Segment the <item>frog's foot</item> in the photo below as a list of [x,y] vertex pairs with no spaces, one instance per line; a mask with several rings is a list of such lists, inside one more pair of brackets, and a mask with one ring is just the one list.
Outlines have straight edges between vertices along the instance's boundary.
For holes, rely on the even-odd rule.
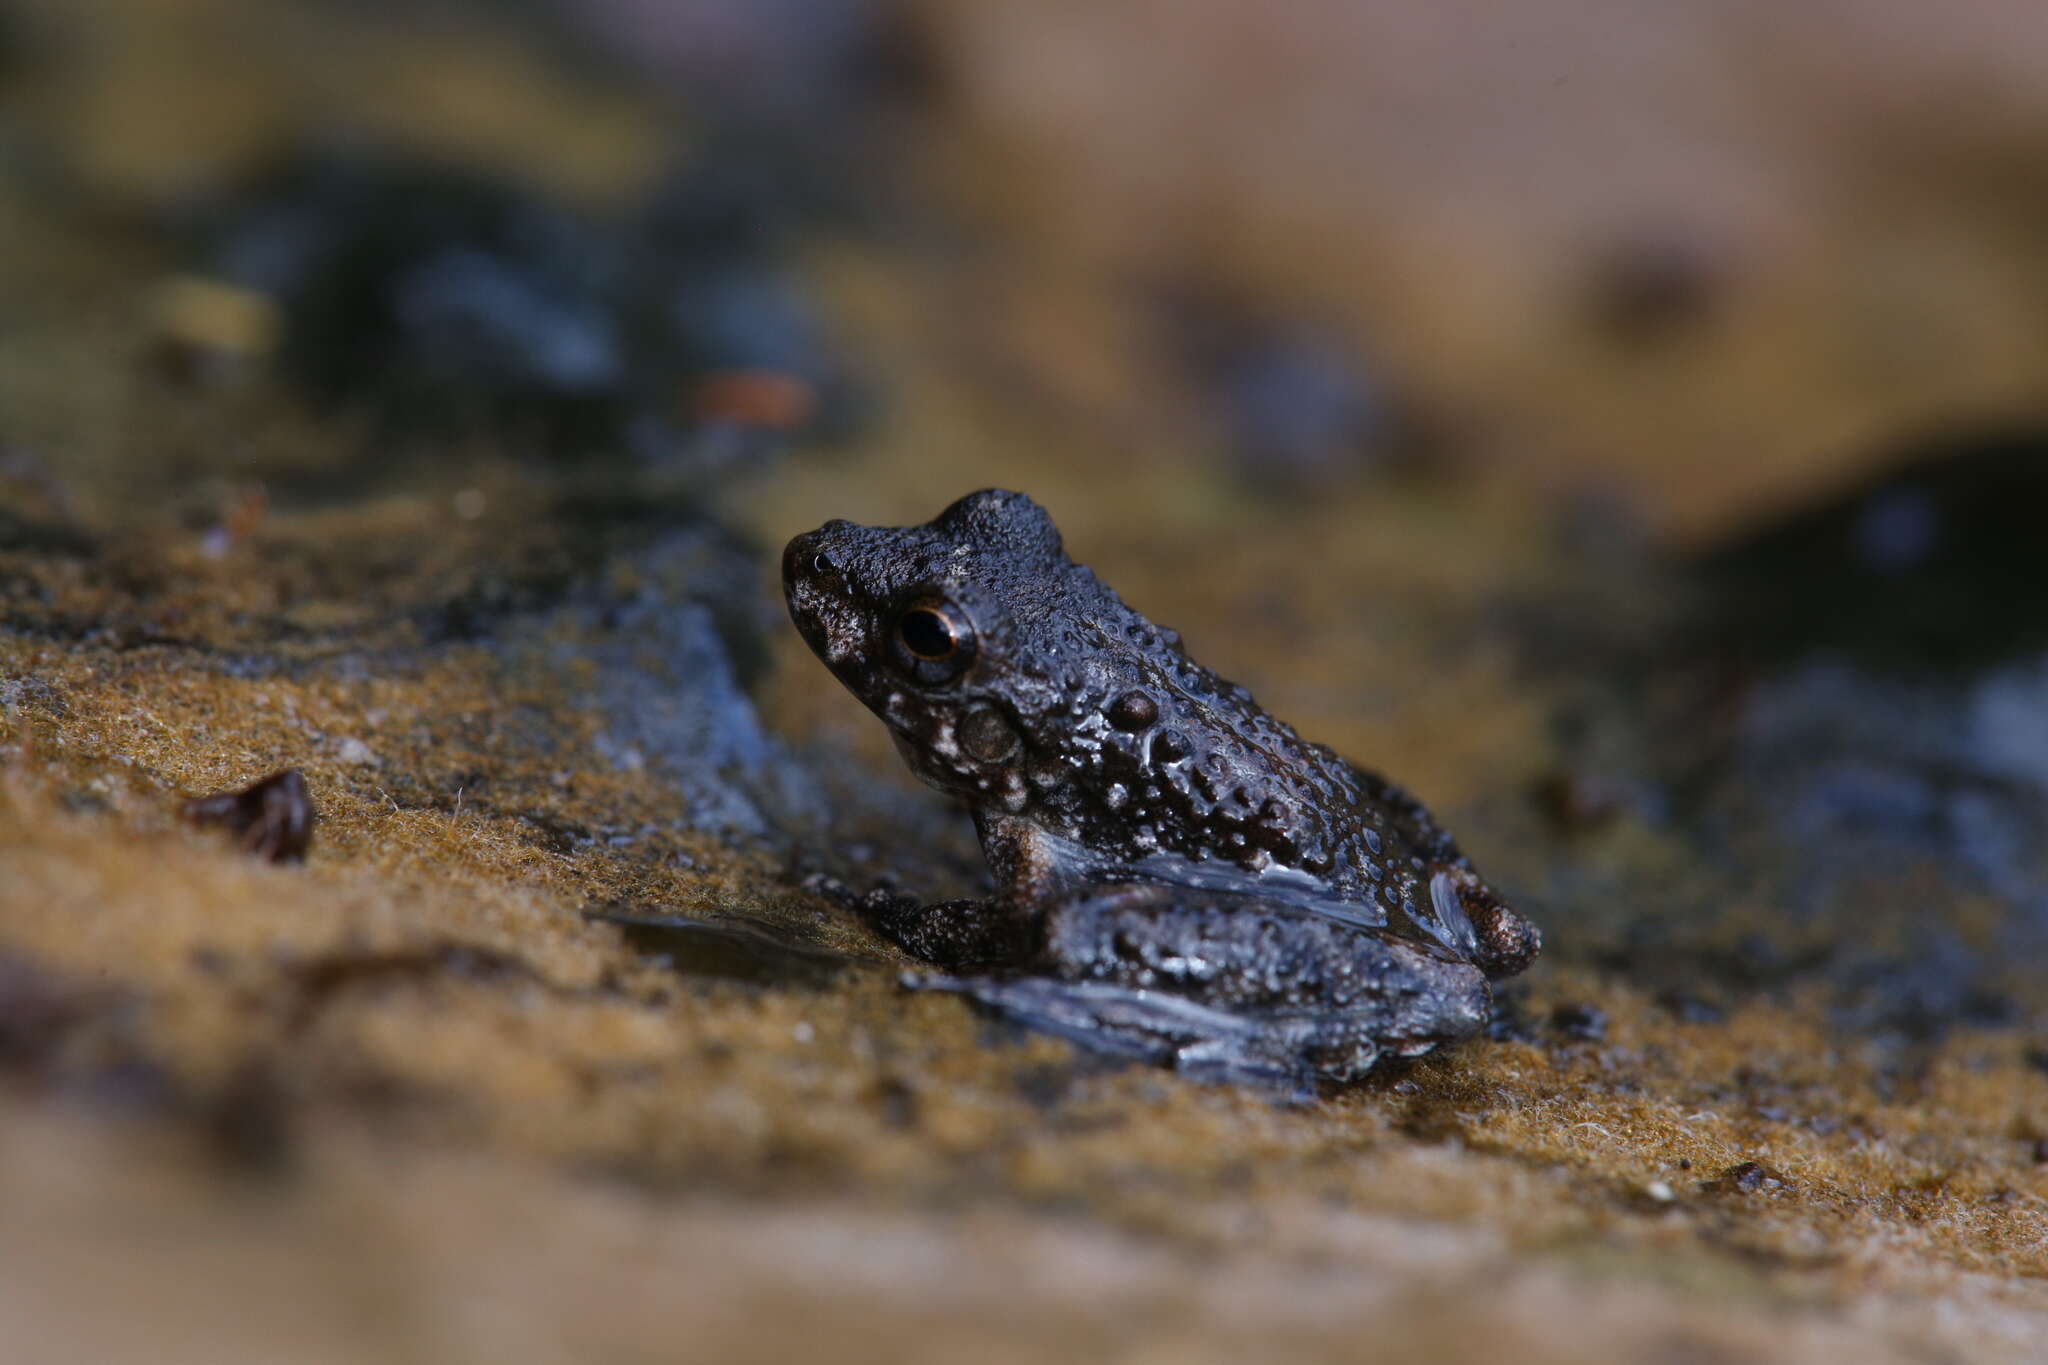
[[1471,927],[1475,962],[1491,980],[1519,974],[1531,964],[1541,951],[1541,934],[1536,926],[1511,908],[1468,867],[1437,872],[1431,883],[1432,898],[1437,901],[1441,912],[1447,891]]
[[954,969],[1017,962],[1029,954],[1037,936],[1029,920],[986,900],[923,901],[886,887],[863,893],[854,893],[840,902],[868,923],[871,927],[913,955],[937,966]]
[[963,977],[911,974],[902,978],[907,988],[960,993],[1026,1027],[1062,1037],[1091,1050],[1167,1066],[1203,1082],[1246,1084],[1283,1090],[1297,1097],[1312,1096],[1316,1078],[1344,1080],[1364,1075],[1378,1058],[1378,1046],[1325,1015],[1274,1016],[1226,1011],[1165,992],[1106,982],[1075,982],[1043,977]]

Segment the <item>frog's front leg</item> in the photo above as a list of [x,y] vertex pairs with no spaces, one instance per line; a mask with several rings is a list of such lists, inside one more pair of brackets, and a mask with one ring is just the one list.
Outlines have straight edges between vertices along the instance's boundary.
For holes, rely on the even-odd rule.
[[1038,932],[1029,918],[993,901],[964,899],[924,903],[910,896],[879,889],[858,902],[859,913],[882,934],[921,960],[949,969],[1006,966],[1025,962],[1037,948]]
[[928,903],[884,888],[840,900],[891,941],[922,960],[944,968],[1021,966],[1035,956],[1043,941],[1039,918],[1032,907],[1048,897],[1068,867],[1053,839],[1028,822],[997,813],[976,812],[976,824],[982,846],[996,882],[997,894],[990,899],[955,899]]
[[1024,975],[937,979],[926,984],[965,993],[1022,1022],[1106,1051],[1140,1056],[1217,1080],[1353,1080],[1369,1071],[1383,1053],[1412,1056],[1477,1031],[1487,1019],[1491,1002],[1480,970],[1306,909],[1238,893],[1153,884],[1081,888],[1059,897],[1046,909],[1042,943]]

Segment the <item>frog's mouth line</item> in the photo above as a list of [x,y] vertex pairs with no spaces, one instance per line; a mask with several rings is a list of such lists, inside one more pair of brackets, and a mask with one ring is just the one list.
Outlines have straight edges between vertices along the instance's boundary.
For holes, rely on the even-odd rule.
[[799,537],[785,554],[784,595],[786,608],[794,628],[813,652],[849,689],[859,690],[847,671],[863,656],[862,644],[867,634],[860,611],[850,600],[799,567],[798,561],[806,556],[805,537]]

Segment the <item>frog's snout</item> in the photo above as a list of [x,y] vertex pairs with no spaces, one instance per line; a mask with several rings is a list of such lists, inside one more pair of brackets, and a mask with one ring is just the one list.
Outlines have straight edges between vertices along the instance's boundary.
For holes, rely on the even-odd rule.
[[783,553],[782,572],[785,597],[802,625],[800,604],[809,603],[813,608],[844,596],[843,578],[845,553],[840,543],[851,523],[836,519],[813,531],[797,535],[789,541]]
[[827,547],[827,540],[835,529],[847,525],[842,520],[829,523],[815,531],[799,534],[789,541],[783,553],[782,566],[784,587],[787,592],[816,578],[833,572],[836,566]]
[[853,557],[846,533],[859,529],[849,522],[837,519],[813,531],[794,536],[784,549],[782,567],[785,602],[792,621],[811,648],[850,685],[854,685],[842,670],[859,656],[867,625],[855,607],[846,574]]

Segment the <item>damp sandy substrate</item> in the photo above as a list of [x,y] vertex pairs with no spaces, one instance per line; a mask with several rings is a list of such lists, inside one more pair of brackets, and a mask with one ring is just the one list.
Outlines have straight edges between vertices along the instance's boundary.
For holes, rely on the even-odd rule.
[[[1571,949],[1568,913],[1517,1008],[1539,1022],[1564,1005],[1604,1010],[1601,1037],[1539,1023],[1511,1041],[1478,1041],[1305,1106],[1089,1060],[896,986],[893,952],[772,857],[690,831],[684,803],[661,774],[603,757],[575,671],[465,645],[351,649],[371,663],[232,670],[193,645],[43,641],[0,639],[12,693],[0,786],[6,984],[1,1312],[22,1359],[770,1359],[805,1350],[861,1358],[1282,1358],[1326,1355],[1634,1359],[2031,1359],[2048,1324],[2048,1176],[2034,1145],[2048,1127],[2048,1086],[2021,1030],[1956,1028],[1911,1056],[1843,1032],[1816,991],[1775,990],[1694,1019]],[[306,772],[323,819],[305,866],[263,866],[177,819],[178,800],[292,764]],[[832,738],[942,844],[960,839],[961,817],[900,783],[852,705],[781,645],[764,708],[791,746]],[[1461,710],[1494,706],[1472,746],[1414,743],[1405,767],[1425,790],[1483,794],[1488,764],[1541,765],[1534,713],[1482,658],[1442,676]],[[583,912],[624,909],[750,926],[847,963],[834,976],[650,958]],[[1393,749],[1444,697],[1401,697],[1340,742]],[[1676,859],[1651,835],[1623,827],[1586,854],[1599,861]],[[282,516],[266,531],[274,560],[314,551],[327,527]],[[402,538],[441,502],[424,494],[385,508]],[[858,464],[776,494],[832,499]]]

